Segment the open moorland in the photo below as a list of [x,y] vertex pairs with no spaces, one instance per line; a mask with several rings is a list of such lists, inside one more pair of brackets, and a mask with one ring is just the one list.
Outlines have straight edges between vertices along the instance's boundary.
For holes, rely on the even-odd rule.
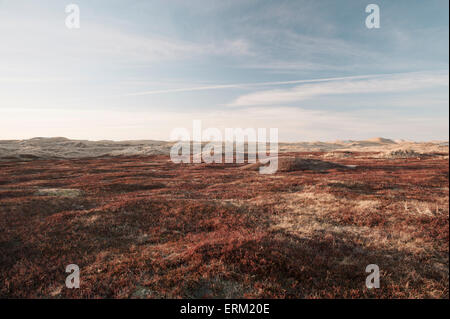
[[[423,149],[400,150],[389,141],[376,140],[362,146],[349,142],[339,148],[315,143],[317,149],[300,151],[286,144],[279,160],[279,171],[272,175],[260,175],[254,164],[176,164],[171,162],[163,147],[148,155],[151,145],[132,145],[134,155],[115,146],[96,157],[38,156],[50,150],[29,146],[36,141],[3,141],[0,145],[0,183],[0,298],[214,298],[449,298],[449,174],[448,145],[425,145]],[[80,267],[81,289],[67,289],[65,267],[75,263]],[[381,274],[381,288],[367,289],[365,267],[370,264],[378,264]],[[89,147],[80,142],[59,140],[60,143],[78,143],[79,153]]]

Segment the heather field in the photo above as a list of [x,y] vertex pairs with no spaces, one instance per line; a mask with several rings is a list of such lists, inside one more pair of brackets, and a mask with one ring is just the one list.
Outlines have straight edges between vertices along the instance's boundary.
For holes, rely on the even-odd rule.
[[[7,298],[275,298],[449,298],[449,161],[444,154],[403,158],[385,158],[378,152],[338,152],[284,152],[280,158],[280,169],[275,175],[262,175],[250,164],[173,164],[167,155],[104,157],[81,159],[60,159],[12,160],[0,162],[0,298]],[[365,285],[367,264],[378,264],[381,274],[381,288],[368,290]],[[70,264],[80,265],[81,289],[67,289],[65,267]]]

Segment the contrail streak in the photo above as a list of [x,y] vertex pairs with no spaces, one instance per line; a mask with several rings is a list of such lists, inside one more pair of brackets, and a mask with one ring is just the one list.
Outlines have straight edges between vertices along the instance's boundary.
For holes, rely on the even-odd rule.
[[322,82],[344,80],[350,80],[366,78],[371,78],[380,77],[393,74],[380,74],[376,75],[366,75],[356,76],[340,77],[324,78],[304,80],[281,81],[273,82],[265,82],[243,83],[233,84],[215,85],[194,87],[178,88],[174,89],[158,90],[146,91],[119,95],[114,96],[116,97],[137,96],[150,95],[171,93],[184,92],[198,91],[211,90],[216,90],[234,88],[242,88],[257,87],[266,86],[283,85],[294,84],[307,83]]

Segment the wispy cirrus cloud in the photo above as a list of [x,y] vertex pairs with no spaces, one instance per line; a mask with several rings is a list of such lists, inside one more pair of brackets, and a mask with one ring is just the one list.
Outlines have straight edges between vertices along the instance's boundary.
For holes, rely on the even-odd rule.
[[[55,27],[57,21],[43,23],[38,19],[31,18],[25,19],[11,19],[5,18],[0,21],[0,34],[3,44],[0,56],[6,62],[12,63],[16,61],[33,61],[38,58],[43,64],[58,59],[66,61],[77,61],[83,59],[99,63],[112,62],[124,63],[128,64],[157,63],[164,61],[183,60],[195,57],[208,56],[248,56],[253,54],[249,43],[243,39],[224,39],[215,42],[207,43],[188,41],[155,34],[140,35],[121,30],[116,27],[107,27],[91,22],[86,22],[84,26],[75,32],[70,32],[62,27]],[[7,25],[17,25],[13,34]]]
[[373,93],[382,93],[401,92],[427,88],[444,87],[449,85],[449,77],[448,72],[428,72],[426,73],[410,73],[380,76],[373,78],[344,78],[334,81],[324,81],[321,83],[306,84],[287,89],[263,90],[240,96],[230,103],[229,106],[236,107],[240,107],[260,105],[275,105],[306,100],[325,95],[362,94]]

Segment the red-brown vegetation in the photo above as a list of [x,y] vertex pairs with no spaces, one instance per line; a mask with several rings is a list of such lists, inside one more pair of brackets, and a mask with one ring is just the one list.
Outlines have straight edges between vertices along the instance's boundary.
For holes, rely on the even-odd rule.
[[[208,297],[305,298],[449,298],[448,255],[449,251],[448,160],[441,157],[385,159],[362,153],[323,160],[323,152],[288,155],[311,159],[284,163],[276,175],[261,175],[252,169],[240,169],[244,165],[210,164],[174,164],[165,156],[106,158],[68,160],[36,160],[28,162],[2,162],[0,166],[0,297],[77,298],[204,298]],[[72,290],[65,288],[65,266],[74,263],[81,269],[81,288]],[[365,266],[376,263],[381,269],[381,288],[369,290],[365,286]],[[357,165],[351,169],[340,165]]]

